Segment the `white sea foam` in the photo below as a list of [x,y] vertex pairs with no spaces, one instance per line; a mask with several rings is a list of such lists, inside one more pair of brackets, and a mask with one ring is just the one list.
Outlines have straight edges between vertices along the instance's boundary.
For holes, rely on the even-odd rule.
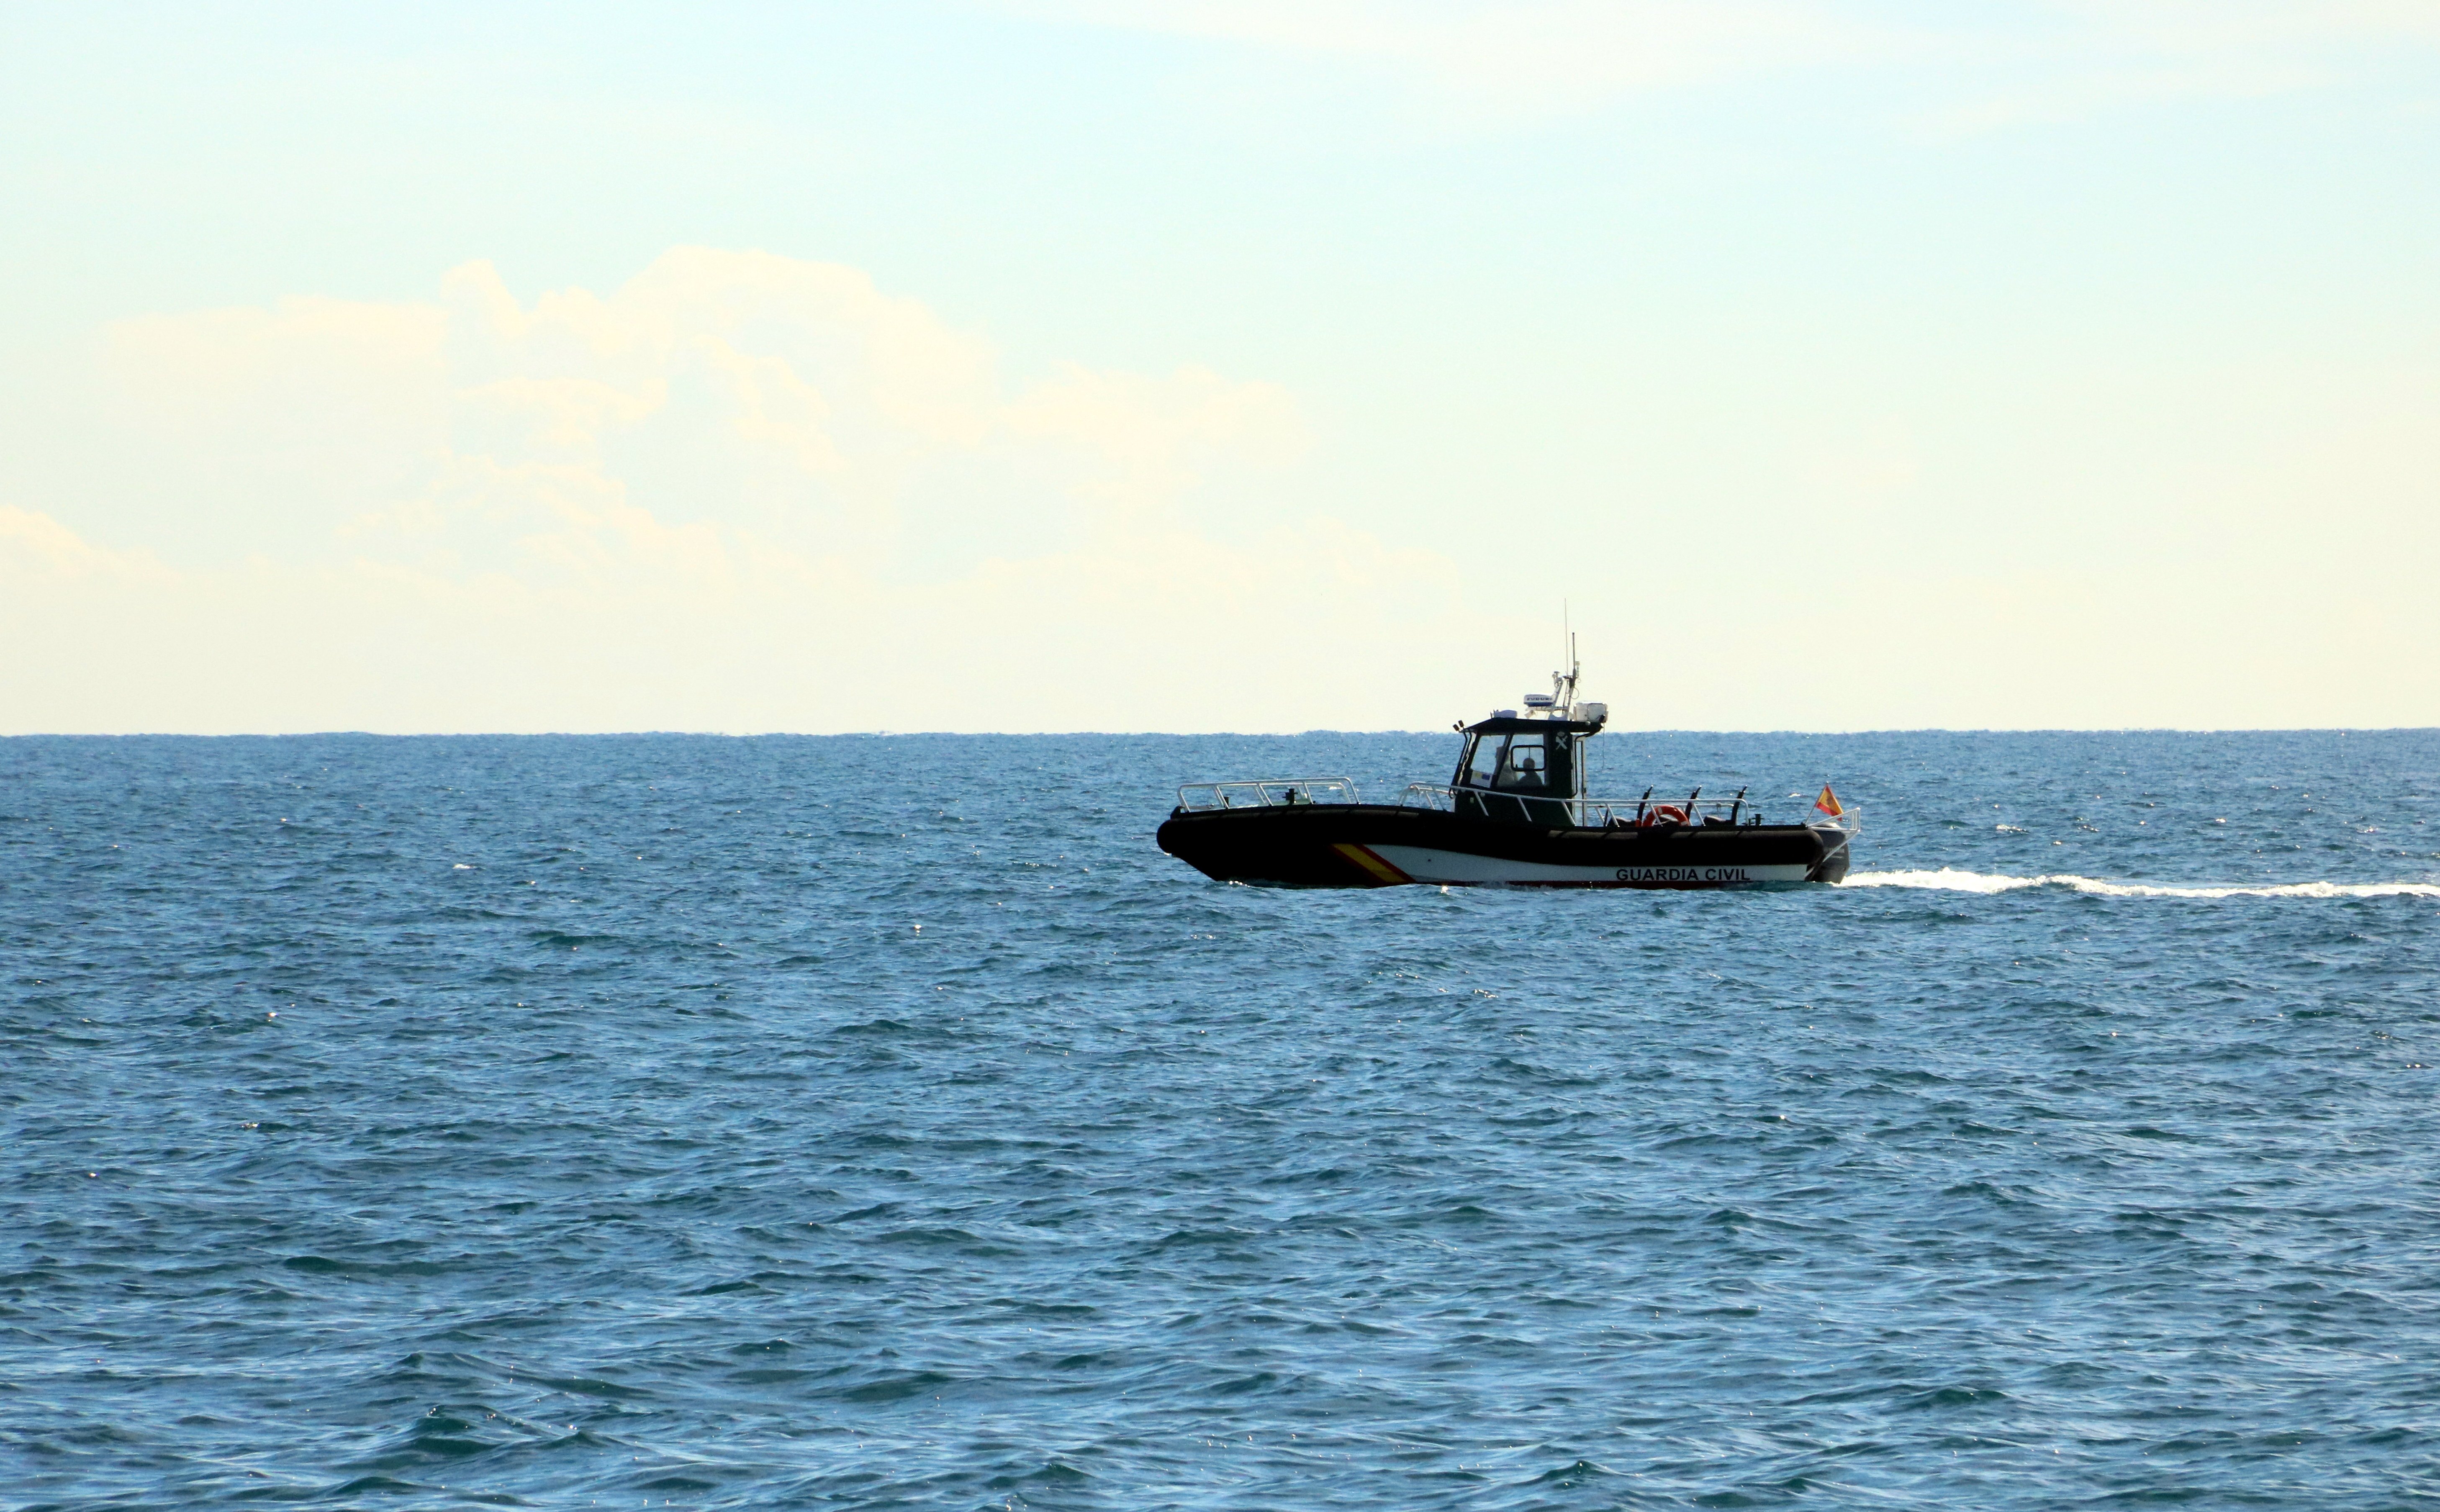
[[2395,896],[2440,897],[2440,883],[2405,882],[2348,884],[2321,881],[2281,885],[2171,886],[2109,881],[2066,873],[2024,877],[1945,869],[1938,870],[1851,873],[1841,885],[1850,888],[1893,888],[1995,893],[2037,887],[2059,887],[2095,895],[2129,897],[2232,898],[2239,897],[2352,898]]

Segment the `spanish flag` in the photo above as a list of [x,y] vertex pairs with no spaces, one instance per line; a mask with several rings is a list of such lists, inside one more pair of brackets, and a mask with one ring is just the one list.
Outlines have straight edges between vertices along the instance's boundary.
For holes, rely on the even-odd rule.
[[1825,784],[1816,801],[1814,808],[1833,818],[1842,817],[1844,811],[1829,785]]

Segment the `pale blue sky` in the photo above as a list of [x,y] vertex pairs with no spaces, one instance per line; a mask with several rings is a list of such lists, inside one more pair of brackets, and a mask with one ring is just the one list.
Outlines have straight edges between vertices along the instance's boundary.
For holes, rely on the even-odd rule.
[[[14,690],[13,728],[494,728],[523,711],[546,728],[1427,726],[1539,678],[1562,597],[1588,634],[1593,672],[1637,682],[1650,724],[1753,726],[2440,723],[2440,639],[2427,587],[2440,541],[2440,4],[1480,5],[1181,4],[727,8],[13,6],[0,15],[1,505],[19,513],[16,600],[51,669]],[[898,665],[835,625],[741,610],[718,639],[790,644],[705,681],[673,653],[665,697],[625,676],[610,579],[537,578],[529,536],[456,546],[411,592],[545,593],[600,649],[569,664],[487,655],[515,625],[461,621],[460,702],[436,693],[411,603],[354,620],[344,572],[401,573],[350,522],[438,487],[396,457],[479,457],[459,419],[386,438],[369,400],[300,450],[262,366],[300,360],[285,346],[194,356],[195,395],[163,398],[159,340],[197,353],[199,314],[302,297],[433,310],[450,269],[487,261],[519,306],[571,288],[607,297],[687,245],[848,266],[988,350],[1008,402],[1074,375],[1211,373],[1286,416],[1242,458],[1236,421],[1186,426],[1170,389],[1052,459],[965,438],[847,502],[785,488],[748,507],[714,442],[602,432],[585,456],[658,525],[758,532],[806,572],[854,513],[893,523],[839,559],[872,618],[940,625],[987,562],[1067,566],[997,600],[992,635],[1024,638],[1026,595],[1057,581],[1131,584],[1035,647],[1021,700],[999,674],[960,696],[962,721],[885,718]],[[1340,592],[1257,580],[1319,520],[1355,538]],[[1096,534],[1092,477],[1141,464],[1126,531],[1167,531],[1159,551]],[[206,697],[211,668],[281,662],[283,622],[348,653]],[[1242,586],[1180,606],[1199,540]],[[76,610],[130,593],[140,627],[75,635]],[[1311,642],[1362,676],[1276,675]],[[1120,718],[1099,689],[1173,673]],[[244,629],[240,607],[294,590],[291,615]],[[817,692],[785,659],[811,639],[828,670]],[[145,637],[212,653],[159,672]],[[1142,665],[1087,651],[1120,635],[1145,642]],[[1235,639],[1265,672],[1248,676],[1209,649]],[[454,366],[428,378],[436,405],[473,382]],[[345,388],[324,352],[294,383]],[[190,321],[130,346],[127,321]]]

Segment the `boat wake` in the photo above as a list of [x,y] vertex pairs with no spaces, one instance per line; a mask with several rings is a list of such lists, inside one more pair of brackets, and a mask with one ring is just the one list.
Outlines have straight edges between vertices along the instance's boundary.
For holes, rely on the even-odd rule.
[[2404,882],[2354,884],[2321,881],[2280,885],[2177,886],[2116,882],[2066,873],[2023,877],[1945,869],[1850,873],[1839,886],[1846,888],[1891,888],[1995,893],[2039,887],[2057,887],[2095,895],[2126,897],[2169,897],[2211,899],[2237,897],[2350,898],[2398,896],[2440,897],[2440,883]]

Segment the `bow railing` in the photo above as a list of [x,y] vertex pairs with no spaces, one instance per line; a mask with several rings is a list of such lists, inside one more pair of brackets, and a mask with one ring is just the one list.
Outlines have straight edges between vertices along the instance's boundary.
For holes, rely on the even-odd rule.
[[1350,779],[1332,778],[1231,781],[1183,784],[1178,790],[1178,810],[1196,811],[1229,808],[1298,806],[1303,804],[1358,802],[1356,786]]

